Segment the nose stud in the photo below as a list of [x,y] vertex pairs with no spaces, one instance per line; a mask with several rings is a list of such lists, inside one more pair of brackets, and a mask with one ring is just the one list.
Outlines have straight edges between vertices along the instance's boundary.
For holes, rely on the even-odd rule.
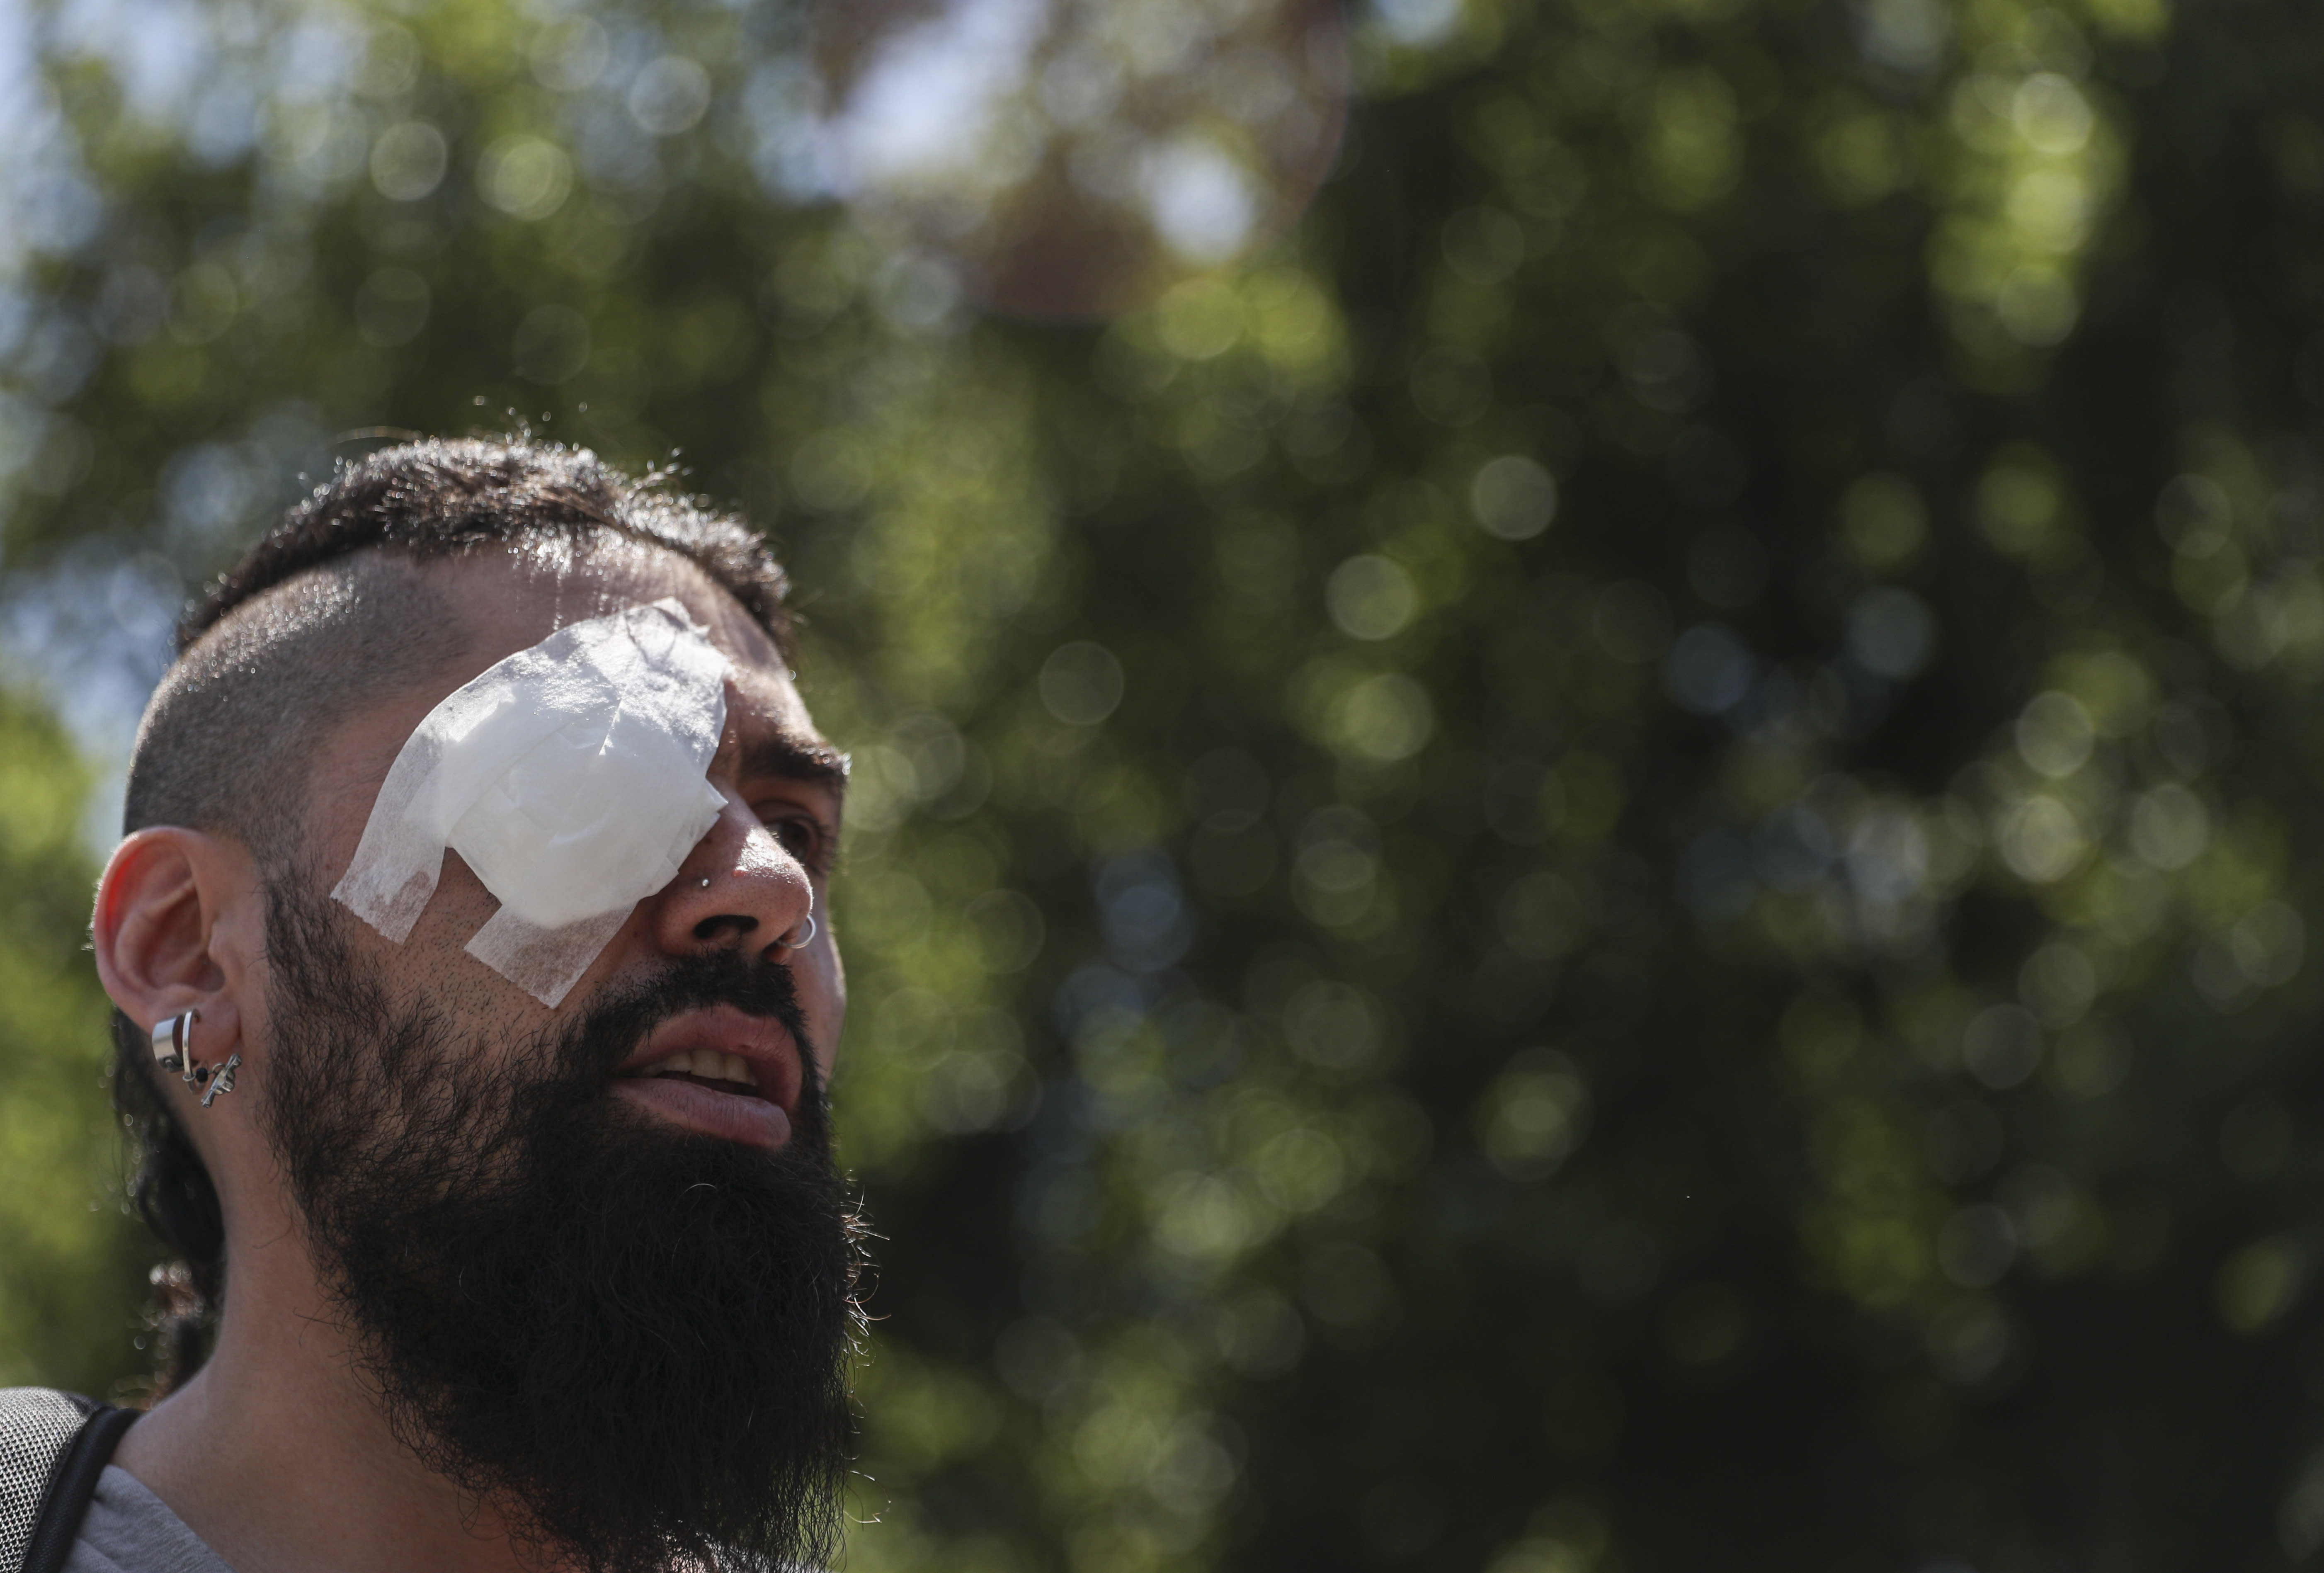
[[[810,911],[796,929],[773,941],[777,947],[789,950],[803,949],[813,941],[818,931],[817,921]],[[699,888],[708,890],[714,883],[712,876],[702,876],[699,880]],[[161,1030],[157,1028],[157,1044],[161,1041],[160,1035]],[[746,922],[745,928],[754,926]]]

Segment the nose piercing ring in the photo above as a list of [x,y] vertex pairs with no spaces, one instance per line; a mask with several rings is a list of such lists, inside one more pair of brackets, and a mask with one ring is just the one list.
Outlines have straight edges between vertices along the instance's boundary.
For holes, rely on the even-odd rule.
[[700,880],[700,888],[707,890],[711,885],[712,882],[711,877],[706,876]]
[[804,933],[796,940],[787,938],[779,939],[775,943],[779,947],[787,949],[795,950],[803,948],[812,942],[817,931],[817,926],[815,915],[811,912],[804,918]]

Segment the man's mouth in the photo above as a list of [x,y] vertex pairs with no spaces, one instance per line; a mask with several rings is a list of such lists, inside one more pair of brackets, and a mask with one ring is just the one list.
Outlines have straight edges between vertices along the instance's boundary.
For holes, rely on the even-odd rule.
[[780,1023],[722,1005],[685,1013],[659,1025],[616,1074],[613,1093],[659,1117],[704,1135],[772,1149],[788,1142],[804,1074],[796,1041]]
[[755,1097],[763,1096],[753,1066],[740,1055],[714,1050],[700,1050],[676,1053],[628,1074],[642,1078],[678,1078],[723,1092]]

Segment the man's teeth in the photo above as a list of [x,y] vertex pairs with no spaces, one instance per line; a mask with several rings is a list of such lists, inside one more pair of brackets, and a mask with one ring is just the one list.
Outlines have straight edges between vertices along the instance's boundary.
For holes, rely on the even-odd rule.
[[756,1087],[756,1078],[748,1061],[739,1055],[706,1049],[677,1053],[646,1067],[641,1074],[647,1076],[689,1075],[706,1079],[724,1079]]

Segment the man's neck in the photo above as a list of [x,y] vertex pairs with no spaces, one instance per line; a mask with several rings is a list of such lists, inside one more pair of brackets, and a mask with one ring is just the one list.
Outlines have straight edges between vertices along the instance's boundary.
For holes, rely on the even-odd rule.
[[146,1485],[236,1573],[540,1573],[540,1562],[509,1538],[500,1514],[422,1465],[392,1434],[344,1333],[321,1297],[294,1231],[284,1230],[265,1245],[235,1254],[228,1270],[232,1288],[214,1354],[197,1374],[127,1431],[114,1461]]

